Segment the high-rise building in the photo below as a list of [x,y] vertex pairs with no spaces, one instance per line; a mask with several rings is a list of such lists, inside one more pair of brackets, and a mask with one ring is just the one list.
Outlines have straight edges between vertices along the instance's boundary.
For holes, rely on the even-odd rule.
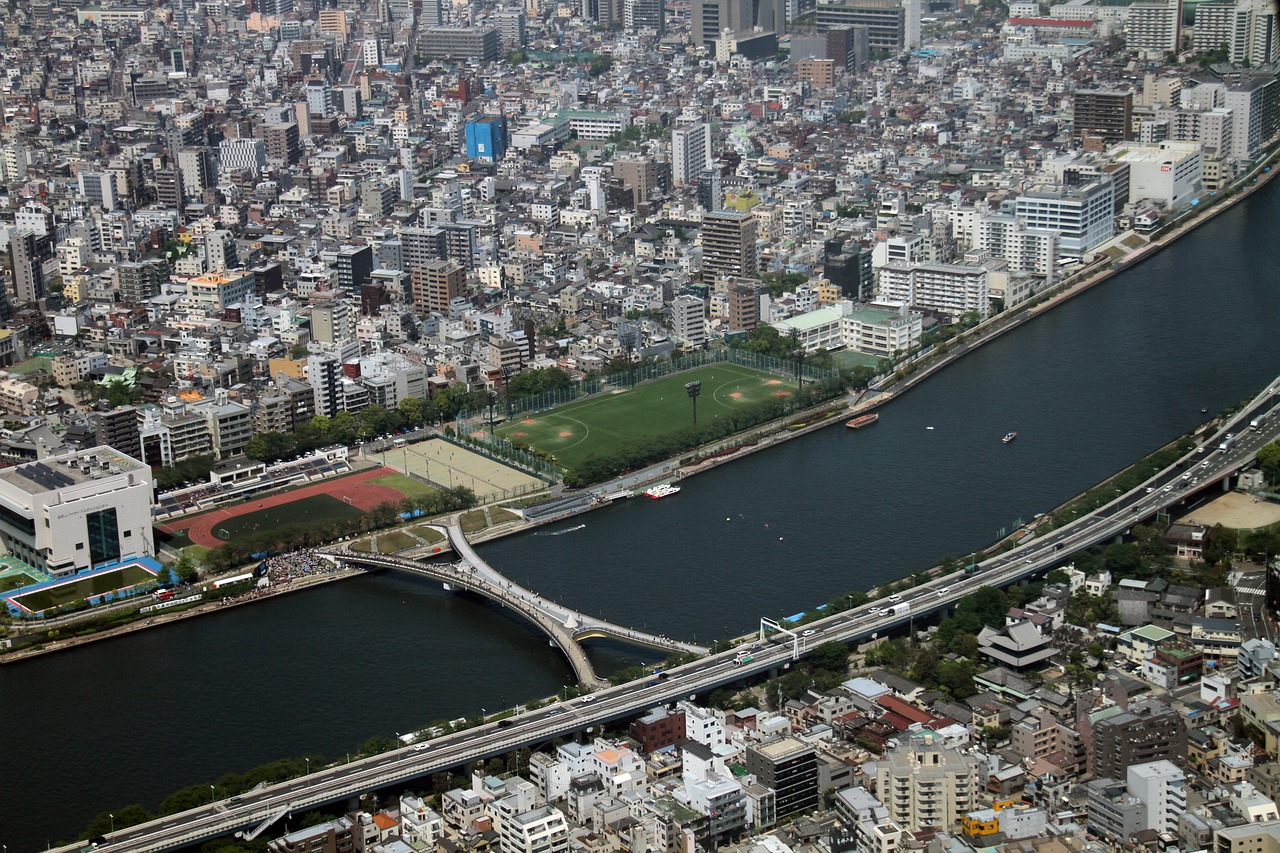
[[1132,139],[1132,118],[1133,96],[1132,91],[1098,90],[1080,90],[1074,93],[1073,101],[1074,123],[1073,136],[1087,146],[1099,149],[1117,142]]
[[660,37],[665,33],[665,2],[661,0],[624,0],[623,9],[623,19],[624,27],[631,30],[650,30]]
[[690,295],[681,295],[672,300],[671,307],[672,330],[675,336],[686,346],[692,348],[704,346],[708,340],[705,303],[703,299]]
[[180,210],[184,202],[184,191],[181,171],[176,168],[157,169],[154,175],[156,194],[156,202],[163,207]]
[[333,94],[333,88],[326,79],[313,79],[307,81],[305,88],[305,96],[309,116],[325,118],[332,116],[334,111]]
[[1176,762],[1186,762],[1186,731],[1178,714],[1167,706],[1157,703],[1144,703],[1130,706],[1130,710],[1093,723],[1090,737],[1091,747],[1088,754],[1088,770],[1093,776],[1118,778],[1126,774],[1128,766],[1166,759]]
[[921,9],[920,0],[851,0],[840,4],[819,4],[816,9],[816,22],[820,29],[844,26],[866,27],[867,49],[873,55],[894,55],[920,46]]
[[[169,264],[162,258],[149,258],[139,262],[124,262],[116,265],[114,274],[121,301],[127,304],[138,305],[153,297],[159,293],[163,284],[169,280]],[[113,440],[99,442],[121,446]]]
[[877,768],[877,792],[889,812],[890,817],[908,830],[936,827],[949,831],[958,826],[962,816],[978,806],[978,761],[972,756],[943,746],[941,736],[927,730],[909,736],[904,747],[890,751]]
[[1143,803],[1145,810],[1144,826],[1159,833],[1175,833],[1179,824],[1179,819],[1187,810],[1186,780],[1184,772],[1167,759],[1129,766],[1125,774],[1129,793]]
[[299,128],[296,123],[272,123],[266,125],[264,129],[264,139],[267,158],[288,165],[292,165],[298,162],[302,153]]
[[0,473],[0,538],[9,553],[60,578],[88,569],[154,554],[151,515],[153,481],[150,467],[110,446],[95,447],[16,466]]
[[736,281],[728,288],[728,327],[730,331],[751,331],[761,324],[761,300],[766,288],[758,281]]
[[816,808],[818,803],[818,786],[816,754],[812,745],[792,736],[784,736],[761,744],[749,746],[746,752],[746,764],[748,772],[756,776],[760,784],[773,790],[776,795],[776,814],[779,818]]
[[523,48],[526,43],[525,14],[521,9],[499,9],[492,14],[491,18],[499,33],[501,46],[506,50],[517,50]]
[[704,170],[712,163],[711,127],[702,121],[695,124],[674,129],[671,136],[672,154],[672,178],[675,186],[680,187],[695,183]]
[[580,12],[584,20],[600,24],[606,28],[615,28],[622,24],[625,11],[624,6],[625,0],[581,0]]
[[43,298],[45,294],[44,263],[54,256],[52,236],[41,236],[23,229],[17,229],[10,234],[9,249],[9,258],[15,301],[19,304],[33,303]]
[[1129,13],[1125,28],[1125,39],[1127,48],[1136,51],[1149,58],[1162,59],[1170,53],[1179,52],[1181,37],[1182,0],[1136,0],[1129,7]]
[[110,211],[115,209],[118,203],[116,177],[109,172],[81,172],[78,177],[79,187],[79,194],[90,202],[99,206],[104,210]]
[[757,232],[757,223],[753,214],[746,212],[721,210],[704,214],[702,225],[702,267],[704,280],[720,275],[728,275],[743,278],[755,278],[758,273],[758,260],[756,248]]
[[[219,145],[219,159],[221,168],[226,171],[250,170],[256,176],[267,164],[267,148],[265,140],[253,138],[224,139]],[[210,181],[204,188],[212,186]],[[195,186],[190,181],[187,186]]]
[[1080,258],[1114,235],[1115,184],[1109,177],[1100,177],[1086,183],[1074,186],[1046,185],[1031,186],[1015,199],[1014,216],[1029,229],[1058,232],[1058,252],[1060,256]]
[[370,283],[373,269],[373,251],[371,246],[345,246],[337,252],[338,287],[347,293],[358,294],[363,286]]
[[713,165],[697,174],[697,196],[699,206],[705,211],[713,211],[723,209],[724,205],[724,195],[721,174],[719,168]]
[[1229,60],[1238,64],[1264,65],[1276,61],[1280,40],[1280,35],[1276,31],[1276,12],[1269,0],[1213,0],[1197,4],[1195,10],[1193,48],[1198,52],[1208,52],[1227,47]]
[[466,271],[460,264],[451,260],[433,260],[412,271],[412,281],[414,304],[415,308],[422,312],[434,312],[447,316],[453,299],[465,294]]
[[120,406],[93,413],[95,429],[94,440],[96,444],[111,446],[131,457],[141,458],[141,443],[139,431],[139,418],[137,409],[132,406]]
[[692,0],[690,7],[691,25],[691,39],[714,51],[717,40],[726,29],[734,33],[747,33],[758,27],[763,32],[769,32],[780,35],[786,32],[786,21],[785,0]]
[[504,815],[498,823],[500,853],[565,853],[569,848],[569,832],[565,815],[558,808],[548,805],[543,805],[536,808],[510,815]]
[[1248,161],[1259,155],[1265,144],[1275,133],[1280,124],[1280,80],[1273,76],[1256,76],[1228,88],[1225,94],[1225,106],[1232,114],[1232,141],[1231,156]]
[[658,187],[658,176],[657,165],[653,157],[633,155],[619,158],[613,161],[613,173],[615,177],[622,179],[625,185],[631,189],[633,200],[633,209],[637,209],[649,200]]

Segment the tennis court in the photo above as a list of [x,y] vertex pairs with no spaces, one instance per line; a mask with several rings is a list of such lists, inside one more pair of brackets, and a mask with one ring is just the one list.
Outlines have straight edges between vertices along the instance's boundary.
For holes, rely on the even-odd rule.
[[415,476],[443,488],[465,487],[472,489],[481,501],[535,491],[545,487],[545,483],[538,478],[444,439],[431,439],[398,448],[394,448],[379,456],[387,466]]
[[553,454],[559,464],[572,468],[593,454],[608,454],[628,443],[675,431],[693,424],[694,402],[686,392],[686,383],[702,382],[696,404],[699,421],[728,416],[749,406],[795,393],[794,381],[756,369],[726,362],[663,377],[628,389],[618,389],[542,413],[531,414],[499,427],[499,434],[510,441],[524,443],[540,451]]

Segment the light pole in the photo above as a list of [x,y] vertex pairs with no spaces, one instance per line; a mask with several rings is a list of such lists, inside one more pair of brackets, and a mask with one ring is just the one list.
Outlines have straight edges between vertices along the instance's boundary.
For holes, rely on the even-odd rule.
[[211,796],[211,803],[215,801],[216,797],[216,792],[214,784],[210,784]]
[[[114,833],[114,817],[113,813],[109,813],[109,818],[110,822],[111,832]],[[7,853],[7,845],[5,848],[6,853]]]
[[306,762],[306,775],[310,774],[309,764],[310,765],[309,757],[304,757],[304,761]]
[[495,416],[494,412],[495,406],[498,400],[498,395],[496,391],[490,390],[487,394],[489,415],[488,419],[489,423],[489,430],[491,439],[494,439],[494,426]]
[[696,426],[697,422],[697,418],[696,399],[700,394],[702,382],[698,381],[686,383],[685,387],[687,394],[692,401],[693,411],[693,425]]

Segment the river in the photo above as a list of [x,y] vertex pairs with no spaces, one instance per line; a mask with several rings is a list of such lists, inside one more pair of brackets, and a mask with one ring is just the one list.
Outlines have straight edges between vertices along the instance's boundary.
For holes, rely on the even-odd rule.
[[[566,522],[559,537],[555,528],[484,545],[480,553],[514,578],[581,610],[702,642],[753,628],[759,616],[789,616],[851,588],[863,589],[992,542],[1000,529],[1049,509],[1200,423],[1205,416],[1245,398],[1280,373],[1279,243],[1272,242],[1272,223],[1280,219],[1280,191],[1274,183],[1153,258],[974,352],[882,410],[879,424],[860,431],[830,428],[692,478],[679,495],[662,501],[634,500]],[[0,669],[0,715],[9,722],[0,763],[6,794],[0,807],[0,843],[19,853],[72,837],[94,814],[138,801],[152,808],[170,791],[280,757],[316,754],[339,758],[366,738],[554,693],[572,677],[560,655],[531,629],[494,607],[437,589],[417,579],[385,575],[359,578]],[[604,645],[592,656],[605,671],[641,657],[635,650]],[[1012,445],[999,441],[1011,429],[1020,433]]]

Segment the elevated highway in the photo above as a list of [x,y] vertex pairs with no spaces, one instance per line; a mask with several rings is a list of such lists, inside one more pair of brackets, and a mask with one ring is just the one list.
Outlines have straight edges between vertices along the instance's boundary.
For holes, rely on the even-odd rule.
[[[659,704],[704,693],[748,676],[785,669],[811,648],[824,642],[851,642],[900,627],[915,617],[947,609],[982,587],[1006,585],[1051,568],[1074,551],[1121,536],[1138,521],[1186,500],[1192,493],[1227,481],[1252,461],[1257,450],[1280,433],[1280,413],[1275,411],[1277,381],[1225,424],[1213,438],[1143,484],[1084,517],[1003,554],[904,592],[897,602],[880,601],[834,615],[782,634],[774,633],[752,644],[749,662],[737,656],[740,649],[707,656],[661,674],[602,689],[596,693],[413,746],[362,759],[110,834],[97,853],[169,850],[233,832],[250,832],[281,811],[299,812],[395,784],[628,717]],[[1249,421],[1266,412],[1269,417],[1259,430],[1248,429]],[[890,603],[908,603],[907,612],[888,612]],[[65,847],[57,853],[75,853],[76,847]],[[1228,432],[1235,435],[1221,450]]]

